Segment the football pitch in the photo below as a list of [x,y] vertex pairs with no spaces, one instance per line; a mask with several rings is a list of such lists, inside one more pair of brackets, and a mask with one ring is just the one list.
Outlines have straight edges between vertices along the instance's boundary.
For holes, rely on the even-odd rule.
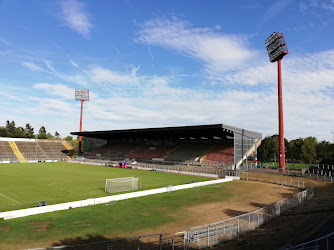
[[141,190],[145,190],[173,185],[185,184],[191,181],[202,181],[209,180],[208,178],[191,176],[179,175],[157,172],[133,170],[80,164],[58,162],[56,163],[24,163],[0,164],[0,212],[37,206],[39,201],[47,201],[48,205],[91,198],[112,195],[104,191],[105,183],[106,179],[129,177],[134,177],[139,178]]

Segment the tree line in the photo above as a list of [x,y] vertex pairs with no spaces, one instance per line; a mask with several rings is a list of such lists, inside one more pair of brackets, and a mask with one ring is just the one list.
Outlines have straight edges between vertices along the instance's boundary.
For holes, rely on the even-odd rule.
[[[309,163],[330,164],[334,164],[334,144],[327,141],[318,142],[315,137],[308,137],[306,138],[300,138],[288,141],[287,139],[284,139],[285,151],[286,162],[291,163]],[[261,145],[258,149],[258,160],[264,162],[268,162],[279,161],[279,135],[272,135],[264,138]]]
[[8,119],[5,126],[0,126],[0,137],[21,138],[42,139],[60,139],[60,134],[56,131],[53,136],[50,132],[47,132],[45,126],[41,126],[39,130],[38,129],[38,134],[35,134],[34,129],[29,123],[26,123],[25,127],[16,127],[16,125],[14,121],[12,119],[11,123]]

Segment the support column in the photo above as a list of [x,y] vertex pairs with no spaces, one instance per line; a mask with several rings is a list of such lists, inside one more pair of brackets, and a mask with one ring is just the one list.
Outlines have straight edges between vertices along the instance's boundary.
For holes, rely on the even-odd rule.
[[[82,132],[82,120],[83,108],[83,104],[84,100],[80,100],[81,102],[81,107],[80,122],[80,132]],[[82,137],[83,136],[79,136],[79,143],[78,154],[80,157],[81,153]]]

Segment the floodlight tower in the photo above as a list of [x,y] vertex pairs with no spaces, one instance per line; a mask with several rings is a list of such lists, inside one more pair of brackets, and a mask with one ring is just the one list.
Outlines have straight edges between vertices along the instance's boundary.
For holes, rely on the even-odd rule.
[[[79,100],[81,101],[81,105],[80,122],[80,132],[82,132],[82,122],[83,106],[83,102],[85,101],[89,101],[89,90],[85,89],[75,89],[75,100]],[[78,154],[80,157],[81,153],[81,148],[82,140],[82,136],[79,136],[79,143]]]
[[285,159],[284,142],[284,138],[283,115],[283,111],[282,88],[281,65],[281,60],[287,53],[288,55],[288,50],[283,33],[281,32],[274,32],[266,39],[265,44],[269,57],[270,62],[278,62],[278,91],[279,123],[279,162],[280,172],[285,173]]

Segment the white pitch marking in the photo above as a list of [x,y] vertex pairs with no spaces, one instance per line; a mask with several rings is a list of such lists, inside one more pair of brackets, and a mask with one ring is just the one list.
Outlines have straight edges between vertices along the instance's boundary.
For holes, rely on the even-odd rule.
[[0,194],[2,196],[6,198],[19,204],[21,204],[21,203],[14,200],[2,194]]

